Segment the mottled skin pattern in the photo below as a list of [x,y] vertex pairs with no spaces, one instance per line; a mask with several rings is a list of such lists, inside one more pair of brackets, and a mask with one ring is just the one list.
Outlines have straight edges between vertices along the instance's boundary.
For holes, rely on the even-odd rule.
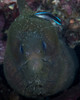
[[[60,40],[57,34],[58,31],[57,30],[54,26],[52,26],[50,22],[43,19],[36,18],[31,10],[27,9],[28,10],[24,9],[20,16],[13,22],[9,30],[8,35],[7,47],[4,62],[4,70],[5,76],[7,80],[11,87],[17,91],[19,93],[27,97],[36,97],[40,95],[43,96],[55,95],[54,94],[67,88],[71,85],[74,79],[76,71],[75,62],[71,54],[70,55],[69,49],[61,39]],[[46,46],[42,46],[44,42]]]

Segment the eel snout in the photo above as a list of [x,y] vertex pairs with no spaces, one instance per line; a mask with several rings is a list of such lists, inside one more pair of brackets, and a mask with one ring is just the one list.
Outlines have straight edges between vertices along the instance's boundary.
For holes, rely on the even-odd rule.
[[40,57],[41,59],[40,55],[33,53],[32,53],[29,58],[29,66],[31,67],[33,71],[39,71],[41,68],[41,62]]

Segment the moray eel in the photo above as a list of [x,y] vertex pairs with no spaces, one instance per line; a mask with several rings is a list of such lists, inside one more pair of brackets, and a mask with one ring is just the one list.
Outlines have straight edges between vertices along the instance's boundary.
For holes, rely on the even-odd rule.
[[59,38],[58,33],[57,35],[58,31],[57,28],[53,26],[50,22],[43,19],[32,17],[35,14],[29,9],[24,9],[19,17],[17,17],[10,27],[8,33],[8,38],[7,45],[4,62],[4,73],[7,80],[11,87],[19,93],[27,97],[32,97],[34,98],[40,96],[48,96],[53,95],[69,87],[72,83],[75,77],[75,76],[77,69],[77,64],[71,53],[69,49],[66,45],[63,40]]

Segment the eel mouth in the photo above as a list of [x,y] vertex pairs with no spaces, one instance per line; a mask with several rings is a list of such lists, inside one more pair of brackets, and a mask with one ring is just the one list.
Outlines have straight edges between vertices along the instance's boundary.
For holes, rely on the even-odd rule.
[[24,93],[26,93],[30,96],[32,97],[43,96],[45,93],[45,91],[43,87],[43,83],[42,85],[40,80],[36,80],[34,81],[33,81],[28,85],[25,87]]

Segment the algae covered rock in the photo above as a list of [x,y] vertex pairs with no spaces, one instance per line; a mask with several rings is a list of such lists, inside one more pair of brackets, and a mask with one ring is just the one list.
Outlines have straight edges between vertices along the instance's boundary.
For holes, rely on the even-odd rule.
[[59,39],[57,32],[58,32],[56,27],[52,26],[52,25],[50,22],[43,19],[40,19],[34,16],[34,13],[30,10],[28,8],[27,12],[26,9],[24,9],[20,16],[13,22],[9,30],[8,35],[7,47],[6,50],[4,62],[4,70],[5,76],[7,80],[11,87],[17,91],[19,93],[27,97],[36,97],[41,95],[42,96],[46,96],[53,95],[69,87],[72,83],[75,77],[77,66],[75,62],[76,62],[71,53],[69,49],[66,45],[63,40]]

